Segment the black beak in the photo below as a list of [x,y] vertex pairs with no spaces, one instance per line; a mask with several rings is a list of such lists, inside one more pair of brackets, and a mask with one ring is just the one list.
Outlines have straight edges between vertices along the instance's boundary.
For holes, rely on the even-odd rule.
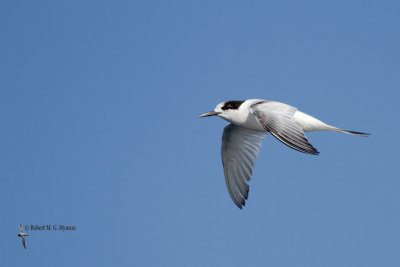
[[198,118],[206,117],[210,116],[214,116],[220,114],[220,112],[211,111],[206,113],[205,113],[198,116]]

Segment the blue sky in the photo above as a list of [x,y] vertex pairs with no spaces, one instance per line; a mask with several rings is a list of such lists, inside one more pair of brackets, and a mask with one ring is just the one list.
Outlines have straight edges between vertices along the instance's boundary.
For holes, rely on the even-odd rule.
[[[395,1],[2,1],[0,5],[0,132],[1,265],[10,266],[345,266],[400,266],[400,186],[398,166],[398,112],[400,77],[400,4]],[[225,121],[215,118],[198,120],[196,116],[213,108],[218,102],[250,98],[272,99],[288,103],[335,126],[372,133],[371,138],[360,138],[342,134],[317,132],[308,134],[309,140],[322,153],[318,156],[304,155],[288,148],[270,136],[265,139],[250,182],[250,196],[245,209],[239,210],[232,202],[225,187],[220,156],[220,141]],[[26,225],[75,225],[77,231],[30,231],[25,252],[17,236],[19,223]]]

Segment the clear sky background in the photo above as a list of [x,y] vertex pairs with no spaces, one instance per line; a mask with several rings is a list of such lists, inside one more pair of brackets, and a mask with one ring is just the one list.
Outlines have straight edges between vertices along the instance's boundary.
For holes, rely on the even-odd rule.
[[[0,217],[0,266],[316,266],[400,266],[400,177],[399,173],[400,29],[400,3],[396,1],[87,1],[5,1],[0,2]],[[318,156],[305,155],[290,149],[270,136],[265,139],[250,184],[250,195],[245,209],[239,210],[231,201],[225,186],[220,155],[221,134],[226,122],[218,118],[196,119],[198,114],[211,110],[221,101],[250,98],[278,100],[292,105],[331,124],[352,130],[370,132],[370,139],[335,133],[308,133],[309,140],[322,153]],[[78,230],[71,232],[29,231],[26,252],[17,236],[19,223],[36,225],[57,224],[76,226]]]

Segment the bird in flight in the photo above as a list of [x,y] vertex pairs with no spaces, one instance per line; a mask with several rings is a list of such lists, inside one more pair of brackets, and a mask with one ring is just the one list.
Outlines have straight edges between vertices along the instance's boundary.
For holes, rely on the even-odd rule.
[[25,233],[22,225],[20,223],[19,228],[20,232],[18,233],[18,237],[21,237],[23,247],[26,249],[26,237],[29,236],[29,235]]
[[236,206],[242,209],[248,197],[249,189],[248,182],[251,178],[253,166],[263,139],[269,132],[276,138],[284,144],[293,149],[303,153],[315,155],[320,154],[317,150],[308,140],[304,132],[309,131],[332,131],[345,133],[358,136],[370,136],[366,133],[341,129],[327,124],[313,117],[298,110],[294,107],[286,104],[274,101],[258,99],[249,99],[244,101],[228,101],[220,103],[211,111],[198,116],[200,117],[217,116],[231,122],[224,129],[222,137],[222,144],[221,151],[225,180],[229,194]]

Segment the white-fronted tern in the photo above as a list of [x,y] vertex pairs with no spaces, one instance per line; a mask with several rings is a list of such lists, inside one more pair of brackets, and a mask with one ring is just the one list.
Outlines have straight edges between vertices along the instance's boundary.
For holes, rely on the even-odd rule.
[[26,249],[26,237],[29,236],[29,235],[25,233],[22,225],[20,223],[19,228],[20,232],[18,233],[18,237],[21,237],[22,241],[22,244],[25,249]]
[[230,196],[235,204],[241,209],[244,205],[248,197],[249,189],[248,182],[251,178],[253,166],[263,139],[269,132],[280,141],[291,148],[304,153],[315,155],[320,153],[308,141],[304,133],[306,131],[332,131],[345,133],[360,136],[369,136],[367,133],[345,130],[327,124],[309,115],[304,113],[289,105],[280,102],[258,99],[250,99],[243,101],[229,101],[220,103],[211,111],[198,116],[200,117],[217,116],[231,122],[224,128],[221,151],[224,174],[226,183]]

